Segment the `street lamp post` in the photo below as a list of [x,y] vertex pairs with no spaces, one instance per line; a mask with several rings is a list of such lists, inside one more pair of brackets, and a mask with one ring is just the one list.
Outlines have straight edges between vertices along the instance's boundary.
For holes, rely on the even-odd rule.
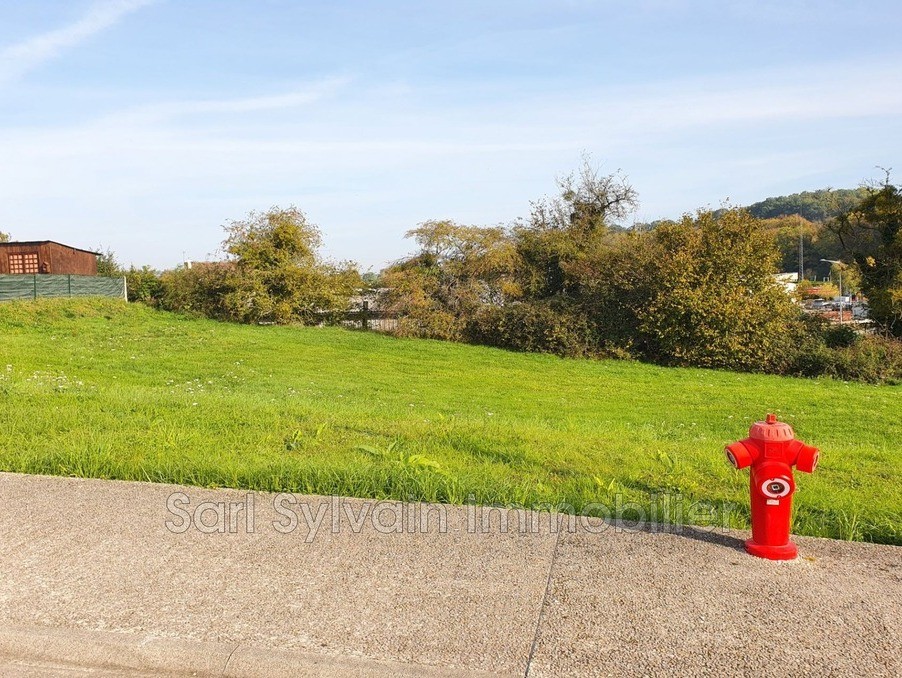
[[838,265],[839,289],[840,294],[839,297],[839,323],[842,324],[843,322],[843,302],[842,283],[842,279],[841,274],[842,270],[841,266],[842,262],[837,260],[822,259],[819,261]]

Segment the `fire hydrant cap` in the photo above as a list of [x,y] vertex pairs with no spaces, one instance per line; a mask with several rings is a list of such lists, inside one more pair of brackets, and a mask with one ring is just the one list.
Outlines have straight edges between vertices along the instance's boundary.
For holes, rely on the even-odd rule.
[[765,441],[776,442],[789,441],[794,440],[794,432],[792,428],[789,424],[778,421],[775,414],[768,414],[765,421],[758,421],[753,424],[749,431],[750,438]]

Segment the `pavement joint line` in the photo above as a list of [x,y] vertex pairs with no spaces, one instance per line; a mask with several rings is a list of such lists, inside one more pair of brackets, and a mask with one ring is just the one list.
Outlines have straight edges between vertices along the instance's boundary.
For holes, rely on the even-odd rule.
[[553,549],[544,591],[540,605],[530,650],[528,655],[524,672],[524,678],[528,677],[541,630],[544,613],[551,585],[554,570],[554,566],[560,542],[562,515],[558,515],[557,526],[557,532]]
[[231,662],[232,658],[241,645],[241,642],[237,642],[234,647],[229,654],[226,660],[220,675],[223,678],[228,675],[229,663]]

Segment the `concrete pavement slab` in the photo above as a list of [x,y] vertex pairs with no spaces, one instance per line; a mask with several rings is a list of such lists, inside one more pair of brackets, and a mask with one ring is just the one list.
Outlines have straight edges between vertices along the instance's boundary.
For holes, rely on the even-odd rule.
[[641,532],[581,519],[570,533],[552,515],[484,509],[212,490],[153,484],[0,474],[0,675],[138,675],[142,672],[241,677],[253,676],[672,675],[902,675],[898,649],[902,634],[902,548],[799,538],[800,560],[780,563],[751,558],[740,548],[744,534],[651,526]]
[[556,541],[546,524],[535,533],[471,530],[466,508],[309,497],[279,497],[228,490],[209,490],[164,485],[0,474],[3,511],[0,521],[0,625],[80,629],[300,652],[325,657],[355,658],[471,672],[484,671],[502,675],[524,675]]
[[591,521],[600,534],[562,532],[528,676],[568,676],[729,675],[760,676],[834,675],[901,676],[902,668],[902,549],[897,547],[797,537],[801,557],[797,561],[778,562],[749,557],[742,548],[745,533],[715,533],[691,527],[632,532]]

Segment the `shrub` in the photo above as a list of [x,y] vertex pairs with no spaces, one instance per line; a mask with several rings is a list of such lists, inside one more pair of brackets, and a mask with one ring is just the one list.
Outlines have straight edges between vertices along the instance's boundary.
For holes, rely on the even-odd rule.
[[902,341],[891,338],[874,335],[861,335],[848,325],[831,325],[816,316],[807,316],[804,323],[804,330],[796,347],[793,363],[786,373],[794,375],[811,377],[828,376],[847,381],[858,381],[894,384],[902,383]]
[[872,383],[902,384],[902,341],[880,336],[865,336],[850,345],[833,349],[833,361],[828,373],[837,378],[849,381],[862,381]]
[[861,337],[854,329],[848,325],[833,325],[828,327],[823,330],[824,342],[828,348],[846,348],[855,345]]
[[814,377],[831,374],[835,361],[835,352],[826,346],[826,345],[819,337],[797,346],[796,354],[791,366],[786,372],[795,376]]
[[538,302],[519,302],[502,307],[484,307],[468,325],[466,332],[467,339],[473,343],[495,346],[520,351],[550,353],[573,357],[597,355],[597,348],[591,336],[591,331],[585,317],[566,308],[561,304],[556,305]]
[[460,320],[449,312],[438,309],[413,309],[406,315],[400,317],[397,327],[392,333],[398,336],[428,338],[451,341],[461,341]]
[[125,273],[127,289],[128,300],[132,302],[141,302],[153,306],[158,305],[163,292],[163,286],[158,273],[146,265],[139,270],[133,266]]
[[660,363],[752,371],[781,372],[792,362],[794,338],[799,330],[800,312],[773,279],[780,255],[759,222],[742,209],[730,209],[717,216],[712,211],[700,211],[695,217],[685,216],[681,223],[662,226],[651,234],[658,253],[652,261],[654,277],[644,276],[651,286],[647,293],[649,301],[636,309],[647,358]]
[[230,319],[230,314],[224,303],[225,296],[231,292],[233,288],[230,279],[230,265],[225,263],[207,264],[197,263],[190,268],[184,267],[165,272],[161,277],[161,289],[160,306],[165,310],[201,315],[215,319],[226,320]]
[[[398,333],[570,356],[617,355],[661,364],[890,382],[898,378],[898,345],[874,339],[860,340],[851,328],[832,328],[807,318],[775,279],[781,261],[772,230],[744,209],[701,210],[678,221],[659,222],[650,230],[618,228],[611,220],[624,218],[635,204],[635,193],[617,176],[601,177],[586,168],[578,177],[562,182],[560,196],[534,203],[531,215],[508,228],[477,228],[446,221],[427,221],[411,232],[421,251],[391,266],[382,277],[381,309],[400,318]],[[835,295],[825,283],[820,294]],[[880,217],[898,215],[894,207]],[[793,222],[793,239],[799,224]]]

